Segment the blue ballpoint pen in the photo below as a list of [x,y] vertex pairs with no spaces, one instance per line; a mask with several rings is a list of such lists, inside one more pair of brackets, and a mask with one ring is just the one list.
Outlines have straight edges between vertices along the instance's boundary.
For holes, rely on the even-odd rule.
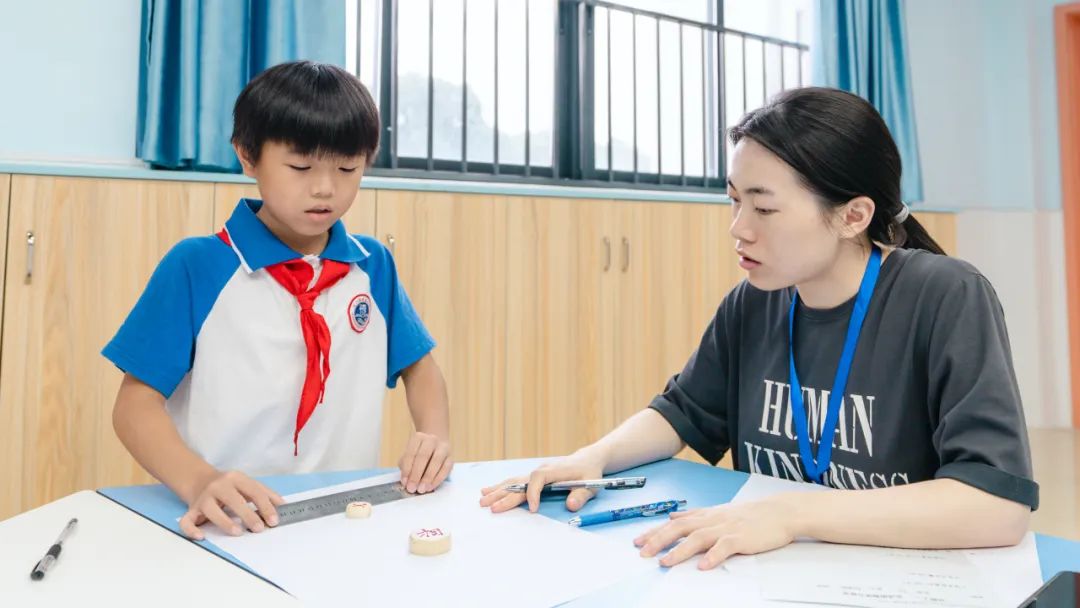
[[648,504],[573,517],[567,522],[572,526],[585,526],[639,517],[648,517],[670,512],[686,506],[687,500],[668,500]]

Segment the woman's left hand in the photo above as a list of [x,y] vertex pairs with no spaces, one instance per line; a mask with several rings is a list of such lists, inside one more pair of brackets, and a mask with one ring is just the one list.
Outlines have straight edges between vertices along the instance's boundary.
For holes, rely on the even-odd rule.
[[736,505],[725,505],[670,513],[670,522],[653,529],[635,539],[634,544],[641,548],[640,555],[645,558],[654,556],[680,539],[685,539],[670,550],[659,562],[664,567],[674,566],[700,553],[706,553],[698,562],[698,569],[707,570],[718,565],[734,554],[755,554],[783,547],[792,542],[796,536],[794,529],[795,508],[791,502],[779,495],[768,499]]

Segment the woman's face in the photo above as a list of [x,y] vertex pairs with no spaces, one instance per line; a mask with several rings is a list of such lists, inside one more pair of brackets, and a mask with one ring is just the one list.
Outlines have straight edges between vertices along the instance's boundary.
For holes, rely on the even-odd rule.
[[831,210],[825,213],[817,197],[802,184],[796,171],[765,147],[749,137],[744,137],[735,147],[728,178],[728,194],[733,199],[731,233],[735,240],[741,267],[748,272],[748,281],[760,290],[774,290],[811,282],[824,276],[834,265],[840,252],[843,239],[830,219],[840,211]]

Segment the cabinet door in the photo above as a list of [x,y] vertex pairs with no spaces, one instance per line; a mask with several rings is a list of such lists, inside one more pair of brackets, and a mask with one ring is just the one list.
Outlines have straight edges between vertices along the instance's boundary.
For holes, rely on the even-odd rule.
[[617,202],[539,198],[513,202],[509,210],[508,249],[509,276],[507,334],[507,397],[506,452],[507,458],[566,454],[602,436],[613,428],[614,418],[613,398],[615,370],[615,282],[618,272],[617,247],[612,222]]
[[[220,183],[215,185],[214,198],[214,231],[221,229],[234,211],[236,205],[241,198],[261,198],[260,192],[255,184],[226,184]],[[342,218],[348,230],[352,233],[375,235],[376,190],[360,189],[352,207]]]
[[734,281],[731,262],[733,243],[727,231],[729,209],[726,205],[628,202],[618,206],[618,270],[619,274],[618,323],[616,347],[615,404],[616,422],[621,422],[646,407],[657,394],[663,391],[668,379],[681,370],[698,345],[720,302]]
[[[10,239],[22,239],[25,244],[25,234],[20,236],[19,234],[9,235],[8,231],[9,201],[10,186],[11,176],[7,174],[0,174],[0,277],[2,277],[6,264],[7,241]],[[0,319],[2,319],[2,315],[4,300],[4,293],[5,289],[4,282],[0,279]],[[0,351],[0,359],[2,359],[2,351]],[[0,486],[0,492],[4,488]]]
[[956,242],[956,214],[928,213],[914,213],[916,218],[948,255],[953,256],[957,255]]
[[729,283],[728,254],[730,238],[721,226],[723,207],[716,205],[632,202],[618,206],[619,329],[617,333],[617,392],[616,415],[620,422],[647,406],[654,396],[662,391],[668,378],[680,371],[696,347],[722,296],[722,290]]
[[[6,431],[0,450],[0,519],[77,491],[110,485],[145,483],[151,479],[132,459],[116,437],[111,424],[111,411],[122,374],[98,353],[115,332],[143,290],[152,271],[169,248],[186,236],[207,234],[211,230],[213,184],[176,182],[13,176],[9,231],[17,238],[8,238],[5,305],[0,352],[0,427]],[[32,231],[35,241],[31,252],[24,236]]]
[[[447,380],[451,417],[451,437],[454,459],[460,461],[503,459],[505,375],[507,355],[506,336],[506,227],[508,202],[504,197],[427,192],[380,190],[377,215],[378,236],[393,253],[399,276],[419,315],[438,344],[432,354]],[[413,429],[403,384],[400,380],[396,389],[390,392],[384,408],[382,462],[388,466],[395,466]]]

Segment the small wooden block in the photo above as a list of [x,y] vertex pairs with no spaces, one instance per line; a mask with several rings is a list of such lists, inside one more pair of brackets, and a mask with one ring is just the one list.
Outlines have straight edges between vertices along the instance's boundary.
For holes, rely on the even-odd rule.
[[372,505],[367,502],[352,502],[347,505],[346,512],[346,517],[353,519],[365,519],[370,517],[372,513]]
[[424,556],[434,556],[446,553],[451,549],[451,536],[449,532],[439,528],[422,528],[411,533],[409,540],[410,552],[415,555]]

